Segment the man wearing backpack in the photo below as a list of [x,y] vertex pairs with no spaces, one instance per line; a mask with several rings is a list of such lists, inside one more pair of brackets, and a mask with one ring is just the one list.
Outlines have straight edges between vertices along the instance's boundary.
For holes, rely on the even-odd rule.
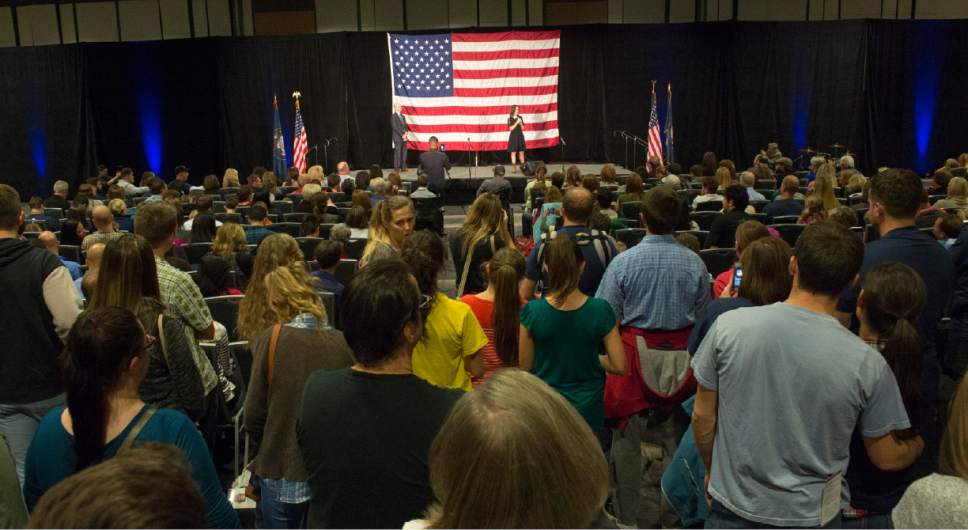
[[[628,360],[629,372],[624,376],[608,374],[606,382],[605,399],[605,417],[614,427],[611,452],[616,478],[616,498],[613,506],[621,524],[637,525],[641,501],[640,484],[642,473],[641,441],[648,430],[648,440],[664,447],[667,453],[665,460],[672,454],[690,421],[679,405],[695,391],[696,383],[689,366],[690,359],[686,344],[691,328],[710,296],[709,277],[704,263],[694,252],[678,243],[674,232],[679,212],[679,203],[675,190],[660,185],[646,193],[640,215],[646,228],[646,237],[637,245],[619,255],[607,268],[595,296],[609,302],[617,318]],[[648,527],[657,527],[660,520],[641,521]],[[656,471],[652,464],[649,473]]]
[[535,287],[541,278],[543,243],[556,237],[563,236],[571,237],[577,241],[583,254],[585,265],[579,284],[579,290],[588,296],[594,296],[597,290],[608,265],[617,254],[614,241],[610,236],[588,227],[589,220],[596,204],[596,197],[584,187],[574,187],[567,190],[562,201],[562,214],[564,222],[562,228],[556,231],[552,228],[537,244],[528,257],[525,279],[522,283],[522,298],[529,300],[535,297]]

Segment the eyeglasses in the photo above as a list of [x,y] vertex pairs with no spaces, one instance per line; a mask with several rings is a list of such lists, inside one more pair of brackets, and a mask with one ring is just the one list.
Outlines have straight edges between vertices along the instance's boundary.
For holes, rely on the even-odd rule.
[[419,309],[422,310],[428,309],[433,298],[429,295],[421,294],[420,297]]

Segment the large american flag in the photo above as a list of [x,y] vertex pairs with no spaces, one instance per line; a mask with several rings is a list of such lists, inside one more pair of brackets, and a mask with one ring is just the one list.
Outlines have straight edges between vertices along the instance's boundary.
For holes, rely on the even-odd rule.
[[295,106],[295,123],[293,153],[293,166],[297,168],[300,173],[305,173],[307,169],[307,163],[306,158],[308,151],[308,140],[306,131],[301,114],[298,99]]
[[651,96],[651,110],[649,122],[647,159],[646,170],[652,171],[652,165],[648,160],[654,156],[658,158],[660,162],[663,162],[662,142],[659,122],[657,116],[657,106],[655,88],[653,84]]
[[559,144],[558,112],[558,86],[560,31],[519,31],[496,33],[452,33],[425,35],[408,35],[388,33],[388,47],[391,64],[391,88],[395,100],[400,103],[409,128],[408,147],[426,151],[429,137],[435,135],[448,150],[506,150],[509,134],[507,121],[511,105],[518,105],[528,150]]

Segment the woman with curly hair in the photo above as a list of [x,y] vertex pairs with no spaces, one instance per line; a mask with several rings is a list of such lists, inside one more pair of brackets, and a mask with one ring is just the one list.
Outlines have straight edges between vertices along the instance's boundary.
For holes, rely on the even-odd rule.
[[[246,291],[246,295],[240,304],[238,320],[238,336],[243,340],[251,340],[278,321],[268,301],[268,292],[264,279],[273,271],[279,267],[286,267],[298,281],[310,287],[315,283],[306,268],[302,252],[296,240],[287,234],[277,233],[265,238],[259,246],[250,280]],[[321,317],[326,317],[324,312]]]

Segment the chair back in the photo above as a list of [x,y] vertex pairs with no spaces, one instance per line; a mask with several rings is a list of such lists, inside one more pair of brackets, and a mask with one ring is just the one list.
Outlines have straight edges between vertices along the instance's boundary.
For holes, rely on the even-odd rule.
[[361,259],[367,243],[368,239],[351,239],[345,247],[346,255],[351,259]]
[[770,226],[778,231],[783,239],[792,247],[795,247],[797,241],[805,228],[805,225],[799,224],[783,223],[781,224],[774,224]]
[[695,211],[699,212],[703,212],[710,211],[718,212],[722,211],[724,206],[723,201],[719,200],[713,200],[697,203],[695,207]]
[[698,211],[690,214],[690,219],[698,224],[700,230],[709,231],[715,219],[724,214],[718,211]]
[[237,326],[239,307],[244,295],[223,295],[225,296],[210,297],[204,299],[214,320],[220,322],[226,329],[230,343],[237,340]]
[[298,237],[296,239],[306,261],[314,261],[315,249],[318,244],[324,240],[324,238],[308,237]]
[[699,255],[705,264],[708,272],[715,277],[731,268],[736,261],[737,257],[735,249],[731,248],[715,248],[701,250]]
[[266,225],[266,229],[276,233],[285,233],[295,238],[299,237],[300,223],[288,222],[275,222],[270,225]]
[[200,242],[198,243],[191,243],[185,246],[184,248],[188,262],[193,265],[198,265],[203,257],[211,251],[212,246],[212,242]]
[[354,259],[345,259],[340,261],[335,272],[336,278],[344,285],[348,284],[358,270],[358,260]]
[[638,244],[645,237],[646,233],[644,229],[640,228],[628,228],[624,229],[615,230],[615,239],[625,244],[627,248],[631,248]]
[[621,203],[621,217],[629,219],[639,219],[641,211],[643,207],[642,203],[638,201],[630,201]]

